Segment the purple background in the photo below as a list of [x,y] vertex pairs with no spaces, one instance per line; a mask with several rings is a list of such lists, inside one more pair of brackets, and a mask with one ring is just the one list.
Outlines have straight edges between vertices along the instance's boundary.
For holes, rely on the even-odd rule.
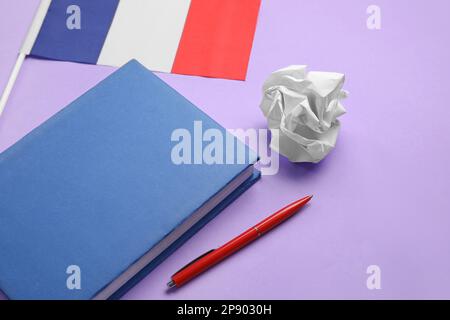
[[[164,74],[160,76],[227,128],[266,128],[265,120],[259,109],[262,83],[271,71],[292,64],[308,64],[311,70],[345,72],[350,96],[345,102],[348,112],[342,119],[342,129],[337,148],[319,165],[292,164],[282,159],[279,175],[265,177],[241,197],[126,295],[127,299],[158,299],[235,298],[239,299],[382,298],[450,298],[450,198],[448,188],[450,173],[449,78],[450,70],[448,37],[450,5],[448,1],[400,0],[314,0],[263,0],[247,81],[243,82]],[[67,104],[112,72],[114,68],[27,59],[10,100],[0,121],[0,151],[4,150]],[[167,294],[165,284],[173,272],[199,254],[224,242],[290,201],[311,193],[316,196],[309,207],[290,221],[178,291]],[[0,0],[0,89],[4,87],[39,0]],[[375,31],[366,29],[366,8],[373,3],[382,8],[382,30]],[[366,286],[366,268],[374,263],[382,269],[382,289],[370,291]]]

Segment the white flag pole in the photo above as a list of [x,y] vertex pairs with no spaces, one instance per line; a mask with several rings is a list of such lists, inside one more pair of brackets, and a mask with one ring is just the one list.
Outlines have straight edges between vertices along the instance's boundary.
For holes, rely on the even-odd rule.
[[20,72],[20,70],[27,55],[29,55],[41,28],[50,5],[52,0],[41,0],[40,4],[34,18],[18,56],[14,67],[8,81],[0,100],[0,116],[1,116],[11,93],[18,76]]
[[9,97],[19,73],[26,56],[24,53],[20,53],[17,58],[15,65],[10,76],[6,86],[0,100],[0,116],[2,114]]

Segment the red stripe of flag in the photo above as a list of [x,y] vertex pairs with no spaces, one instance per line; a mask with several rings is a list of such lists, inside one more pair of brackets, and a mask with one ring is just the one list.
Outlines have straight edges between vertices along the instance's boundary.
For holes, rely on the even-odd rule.
[[182,36],[172,70],[173,73],[193,75],[202,75],[206,76],[241,80],[245,80],[261,0],[192,0]]

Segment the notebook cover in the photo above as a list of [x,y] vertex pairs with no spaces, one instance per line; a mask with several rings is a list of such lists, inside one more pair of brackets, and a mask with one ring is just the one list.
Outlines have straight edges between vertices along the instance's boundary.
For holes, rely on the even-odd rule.
[[[248,189],[261,177],[261,173],[255,169],[253,175],[208,214],[204,217],[187,232],[175,242],[165,251],[143,269],[134,277],[129,281],[114,294],[110,298],[110,300],[116,300],[120,298],[125,294],[140,281],[144,278],[169,256],[194,235],[210,221]],[[161,279],[161,281],[165,281],[168,279]]]
[[[136,61],[131,61],[22,139],[0,155],[0,262],[0,288],[10,299],[91,299],[106,286],[186,219],[197,209],[256,160],[256,155],[247,148],[250,155],[248,163],[224,165],[175,165],[171,160],[171,150],[176,143],[171,141],[171,135],[175,129],[184,128],[192,132],[194,121],[202,121],[203,130],[214,128],[227,135],[223,128]],[[81,290],[68,290],[66,268],[75,264],[81,268]],[[158,258],[169,254],[210,218],[220,211],[221,204]],[[236,190],[231,199],[242,191]]]

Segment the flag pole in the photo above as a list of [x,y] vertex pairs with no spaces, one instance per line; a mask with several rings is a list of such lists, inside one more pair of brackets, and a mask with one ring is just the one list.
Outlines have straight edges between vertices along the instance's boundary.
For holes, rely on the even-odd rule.
[[15,65],[12,71],[6,86],[0,100],[0,117],[3,112],[9,97],[19,74],[24,61],[27,55],[29,55],[35,42],[49,8],[52,0],[41,0],[33,20],[16,61]]
[[26,53],[19,53],[14,67],[12,71],[6,86],[0,100],[0,116],[1,116],[5,107],[12,90],[19,74],[21,68],[26,57]]

